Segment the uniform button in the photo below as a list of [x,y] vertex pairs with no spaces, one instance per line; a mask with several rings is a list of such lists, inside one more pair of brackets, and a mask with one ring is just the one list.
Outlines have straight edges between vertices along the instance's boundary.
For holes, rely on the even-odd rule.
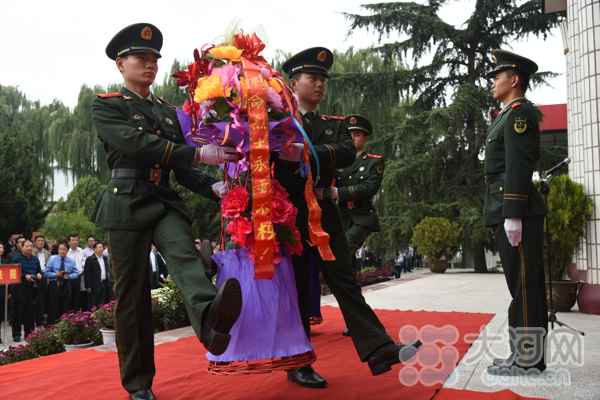
[[499,191],[503,191],[503,187],[501,185],[499,188]]
[[113,192],[114,193],[116,194],[118,191],[117,187],[114,187]]
[[157,129],[156,132],[157,135],[161,135],[161,130],[159,129]]
[[361,181],[364,177],[365,176],[360,176]]
[[138,128],[139,131],[142,131],[144,128],[140,126]]
[[349,176],[349,179],[352,179],[352,176]]

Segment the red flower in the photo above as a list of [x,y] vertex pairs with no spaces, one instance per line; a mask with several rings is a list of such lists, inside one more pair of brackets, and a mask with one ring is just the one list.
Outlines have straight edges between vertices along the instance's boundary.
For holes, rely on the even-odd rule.
[[300,233],[296,226],[289,226],[294,237],[294,241],[292,242],[288,242],[286,243],[288,251],[289,251],[291,255],[301,255],[302,253],[303,247]]
[[245,187],[241,186],[236,186],[228,192],[222,200],[221,207],[221,211],[223,216],[227,218],[234,218],[238,217],[245,211],[248,206],[248,199],[249,197],[248,192]]
[[276,224],[282,224],[290,226],[295,226],[296,222],[297,210],[295,206],[291,202],[288,197],[288,193],[278,181],[274,180],[272,182],[272,221]]
[[242,56],[246,58],[253,61],[264,61],[264,58],[260,54],[265,47],[265,45],[258,36],[254,32],[252,35],[241,33],[239,33],[234,36],[233,41],[234,46],[239,49],[243,50]]
[[234,219],[227,225],[226,232],[230,234],[232,241],[242,247],[246,247],[249,243],[248,238],[252,231],[252,222],[247,218],[243,217],[239,217]]

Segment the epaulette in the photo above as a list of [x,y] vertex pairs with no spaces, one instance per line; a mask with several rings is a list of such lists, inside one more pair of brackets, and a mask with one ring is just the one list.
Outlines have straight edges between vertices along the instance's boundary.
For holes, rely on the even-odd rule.
[[321,115],[321,118],[324,120],[345,120],[346,118],[345,116],[331,115]]
[[522,103],[518,102],[514,103],[511,106],[512,109],[517,109],[521,107]]
[[119,92],[108,92],[106,93],[96,93],[97,97],[102,98],[110,98],[119,97],[123,97],[123,94]]
[[162,98],[158,96],[155,96],[158,101],[162,104],[164,104],[174,109],[176,108],[176,106],[168,102]]
[[368,153],[367,156],[370,158],[374,158],[379,159],[383,158],[383,155],[379,154]]

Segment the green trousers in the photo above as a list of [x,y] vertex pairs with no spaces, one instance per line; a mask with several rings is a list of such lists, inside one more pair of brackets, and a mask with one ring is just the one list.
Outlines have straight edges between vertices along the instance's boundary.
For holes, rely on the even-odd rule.
[[186,308],[196,335],[200,338],[203,312],[216,295],[216,289],[206,276],[205,267],[195,251],[190,223],[178,211],[168,210],[152,229],[137,231],[111,230],[108,233],[115,294],[118,303],[115,311],[116,337],[122,386],[129,392],[150,388],[155,374],[153,334],[149,253],[152,241],[156,244],[168,266],[170,274],[183,293]]
[[496,246],[499,252],[508,288],[512,299],[508,309],[509,329],[511,352],[516,353],[518,365],[527,366],[533,366],[544,363],[545,355],[545,340],[548,327],[548,317],[545,292],[545,275],[543,265],[543,246],[544,234],[543,230],[544,216],[530,217],[522,219],[523,226],[522,241],[519,246],[513,247],[508,241],[504,228],[502,224],[497,225],[495,229]]

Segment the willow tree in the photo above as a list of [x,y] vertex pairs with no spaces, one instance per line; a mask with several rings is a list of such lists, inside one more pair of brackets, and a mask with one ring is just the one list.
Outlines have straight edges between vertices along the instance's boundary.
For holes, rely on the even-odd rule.
[[5,239],[10,233],[21,232],[27,234],[40,227],[49,210],[47,201],[52,191],[52,172],[49,162],[51,156],[45,141],[45,128],[50,112],[49,107],[43,107],[37,102],[31,102],[16,87],[0,86],[0,188],[0,240]]
[[[398,75],[395,89],[409,93],[412,101],[404,109],[406,118],[389,128],[393,135],[394,145],[387,148],[394,153],[386,166],[384,192],[393,198],[387,205],[390,216],[388,222],[397,221],[391,236],[400,239],[425,215],[447,216],[462,223],[464,235],[462,244],[465,266],[485,271],[484,247],[487,239],[482,224],[483,180],[482,153],[488,124],[487,111],[494,104],[489,95],[489,83],[483,77],[492,67],[490,50],[496,48],[509,48],[511,44],[529,36],[540,36],[545,38],[558,23],[560,16],[543,14],[543,1],[476,0],[472,4],[472,13],[462,25],[455,26],[443,20],[440,15],[441,6],[453,3],[446,0],[430,0],[423,4],[412,2],[383,3],[364,5],[365,14],[346,14],[350,22],[350,30],[365,29],[378,34],[378,44],[371,49],[371,53],[380,55],[389,65],[411,65],[410,69]],[[379,78],[366,74],[356,74],[352,80],[372,79],[390,80],[389,73],[382,73]],[[531,79],[534,84],[542,82],[552,73],[542,71]]]

